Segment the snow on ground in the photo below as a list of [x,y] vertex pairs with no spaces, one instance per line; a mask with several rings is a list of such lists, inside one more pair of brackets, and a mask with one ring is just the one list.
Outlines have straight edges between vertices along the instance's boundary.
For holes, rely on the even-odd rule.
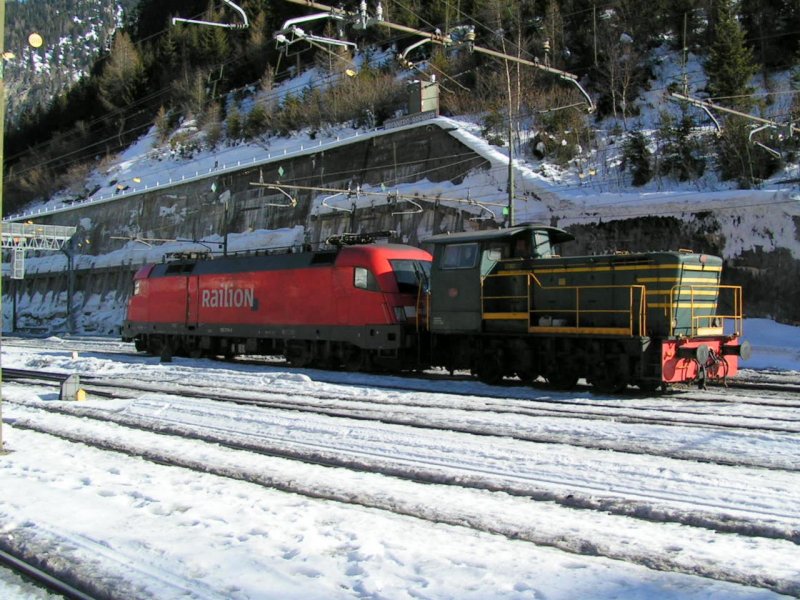
[[743,365],[748,369],[774,369],[798,372],[798,381],[800,381],[800,328],[775,322],[767,319],[747,319],[744,326],[744,337],[749,340],[753,347],[753,356]]
[[[78,405],[58,402],[56,390],[7,382],[3,386],[4,442],[9,453],[0,458],[0,535],[25,538],[45,555],[80,564],[85,573],[118,597],[155,598],[578,598],[773,598],[773,592],[689,574],[649,569],[629,562],[579,554],[461,527],[401,516],[391,512],[279,491],[273,488],[106,451],[15,426],[29,421],[61,430],[106,438],[148,451],[224,466],[225,473],[250,472],[266,479],[299,482],[323,496],[332,488],[357,489],[380,500],[438,507],[447,518],[449,508],[464,511],[464,522],[480,520],[487,493],[398,482],[381,475],[356,475],[328,467],[300,465],[288,461],[147,432],[130,433],[115,425],[41,412],[40,404],[97,407],[121,415],[144,411],[168,421],[183,411],[195,412],[197,426],[216,432],[241,430],[294,443],[366,443],[367,424],[288,412],[268,426],[257,422],[258,409],[227,410],[165,393],[146,394],[136,401],[94,399]],[[704,485],[718,496],[708,496],[706,509],[731,504],[729,515],[754,510],[796,521],[795,502],[777,495],[777,480],[757,482],[769,472],[740,468],[741,480],[701,483],[702,463],[676,463],[672,473],[645,456],[627,458],[618,472],[611,469],[613,456],[567,446],[556,454],[544,444],[527,458],[512,441],[481,448],[483,438],[471,438],[448,450],[453,435],[432,436],[427,445],[442,452],[453,468],[474,459],[476,468],[506,465],[518,474],[547,472],[556,489],[580,491],[593,470],[610,484],[652,490],[649,471],[666,500],[682,485],[686,496],[697,498]],[[160,381],[166,391],[189,378],[222,389],[241,385],[268,394],[349,391],[354,400],[374,400],[378,407],[401,396],[374,385],[393,385],[394,378],[318,372],[289,372],[278,367],[235,366],[185,360],[163,365],[153,358],[109,354],[123,346],[113,340],[53,338],[42,349],[6,340],[2,350],[3,366],[77,371],[118,378]],[[500,531],[516,525],[559,544],[589,538],[605,553],[624,555],[658,547],[677,564],[697,564],[699,573],[749,564],[747,545],[735,553],[720,538],[702,543],[681,533],[681,527],[626,523],[626,518],[583,515],[573,521],[568,508],[511,498],[497,498],[495,524]],[[800,372],[800,338],[797,328],[751,319],[745,329],[754,343],[756,368]],[[643,429],[607,422],[580,422],[583,435],[634,440],[643,445],[669,442],[676,433],[657,427],[648,442]],[[791,543],[777,542],[770,546],[752,546],[767,572],[791,579]],[[415,435],[398,444],[403,428],[371,425],[387,446],[398,448],[394,460],[410,461],[424,449]],[[714,444],[735,444],[737,436],[722,432],[704,439],[704,431],[688,427],[674,443],[711,452]],[[745,445],[740,455],[762,456],[757,439],[778,454],[792,446],[754,434],[749,451]],[[38,597],[26,592],[0,572],[0,593],[4,597]],[[478,394],[487,387],[477,383],[439,384],[439,389]],[[569,426],[569,421],[540,419],[544,431]],[[756,498],[775,486],[774,506]],[[439,402],[434,390],[416,393],[422,401]],[[735,467],[712,467],[728,478]],[[376,457],[387,451],[369,442]],[[576,403],[589,398],[583,393],[575,396]]]
[[[3,511],[4,533],[20,527],[36,527],[41,536],[51,533],[67,540],[63,545],[66,556],[102,571],[125,568],[133,584],[127,589],[139,597],[180,597],[175,589],[155,587],[137,572],[174,584],[190,582],[190,597],[227,598],[573,598],[770,598],[769,593],[690,576],[656,572],[610,560],[581,557],[456,527],[437,525],[371,510],[277,492],[254,485],[157,465],[78,446],[65,450],[64,445],[45,436],[12,430],[11,444],[17,449],[5,462],[3,481],[15,484],[14,497]],[[128,564],[99,564],[107,547],[126,558]],[[24,452],[25,447],[36,447],[36,452]]]

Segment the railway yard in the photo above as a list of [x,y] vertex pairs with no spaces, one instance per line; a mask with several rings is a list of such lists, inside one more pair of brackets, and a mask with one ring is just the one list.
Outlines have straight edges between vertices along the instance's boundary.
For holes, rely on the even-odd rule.
[[[282,361],[179,359],[163,363],[111,338],[3,338],[3,455],[1,465],[0,548],[93,598],[764,598],[800,596],[800,379],[796,370],[746,370],[728,387],[680,387],[663,394],[598,395],[585,386],[567,393],[511,381],[496,387],[438,371],[398,376],[288,368]],[[58,383],[41,376],[48,373],[78,373],[86,401],[60,401]],[[2,597],[47,597],[5,570],[0,575]]]

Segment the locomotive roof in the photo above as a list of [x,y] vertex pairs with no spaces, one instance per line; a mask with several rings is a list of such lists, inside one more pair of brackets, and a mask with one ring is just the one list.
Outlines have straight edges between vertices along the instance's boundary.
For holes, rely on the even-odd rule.
[[252,271],[295,269],[334,265],[341,255],[376,254],[385,256],[390,259],[427,255],[421,248],[400,244],[358,244],[344,246],[328,250],[259,254],[231,254],[227,256],[214,258],[186,258],[149,265],[147,271],[140,269],[141,277],[159,277],[173,275],[196,275],[242,273]]
[[464,242],[483,241],[495,239],[501,240],[511,238],[519,234],[536,230],[539,231],[547,231],[550,235],[551,241],[556,244],[574,240],[574,236],[562,229],[545,225],[529,224],[516,226],[502,229],[440,234],[422,240],[423,243],[442,244],[456,242]]

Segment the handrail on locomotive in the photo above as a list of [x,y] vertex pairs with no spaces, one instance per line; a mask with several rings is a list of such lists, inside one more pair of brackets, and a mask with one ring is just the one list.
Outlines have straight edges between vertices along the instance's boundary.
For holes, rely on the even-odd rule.
[[[527,294],[523,296],[489,296],[484,293],[486,279],[498,277],[512,277],[519,276],[520,272],[500,272],[487,275],[481,279],[481,298],[483,318],[493,319],[527,320],[529,332],[550,332],[558,329],[573,330],[577,333],[582,329],[582,316],[585,325],[586,317],[590,315],[607,314],[628,314],[628,327],[609,327],[599,328],[589,326],[594,334],[601,330],[607,333],[644,336],[647,330],[646,299],[646,287],[642,285],[603,285],[581,286],[544,286],[531,270],[527,274]],[[598,308],[581,308],[581,293],[589,290],[629,290],[628,309]],[[548,309],[536,309],[534,288],[554,292],[575,292],[574,308]],[[507,301],[511,303],[526,300],[527,308],[525,313],[511,311],[507,312],[486,311],[486,301]],[[553,326],[537,324],[535,314],[544,317],[562,314],[574,317],[574,324]]]
[[[734,336],[741,336],[743,332],[743,302],[742,287],[733,285],[695,285],[677,284],[670,289],[669,320],[671,327],[670,336],[676,335],[676,313],[681,307],[680,297],[688,293],[690,300],[690,316],[691,330],[687,337],[699,337],[711,335],[723,335],[726,321],[733,321],[733,329],[730,333]],[[715,310],[712,314],[697,314],[698,308],[708,308],[695,300],[697,296],[713,297]],[[733,314],[719,314],[720,294],[723,290],[729,291],[731,298],[728,303],[731,307]],[[700,325],[706,323],[705,327]]]

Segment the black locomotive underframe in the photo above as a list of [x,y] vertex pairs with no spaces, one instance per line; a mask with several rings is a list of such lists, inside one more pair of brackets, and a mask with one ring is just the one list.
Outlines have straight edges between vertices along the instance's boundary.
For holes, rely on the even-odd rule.
[[633,382],[643,387],[656,387],[661,383],[660,342],[649,337],[636,337],[568,335],[550,336],[531,334],[438,334],[431,337],[431,364],[451,370],[469,369],[485,382],[493,383],[504,377],[518,376],[525,381],[532,381],[541,375],[559,387],[570,387],[577,379],[584,378],[602,388],[614,389]]
[[136,341],[136,348],[155,354],[173,354],[194,356],[211,355],[285,355],[292,363],[302,366],[319,363],[329,366],[348,366],[365,369],[371,362],[384,367],[404,368],[416,365],[419,358],[416,332],[409,325],[343,326],[297,326],[293,325],[260,327],[249,325],[209,325],[187,326],[180,324],[136,324],[125,322],[122,331],[124,341]]

